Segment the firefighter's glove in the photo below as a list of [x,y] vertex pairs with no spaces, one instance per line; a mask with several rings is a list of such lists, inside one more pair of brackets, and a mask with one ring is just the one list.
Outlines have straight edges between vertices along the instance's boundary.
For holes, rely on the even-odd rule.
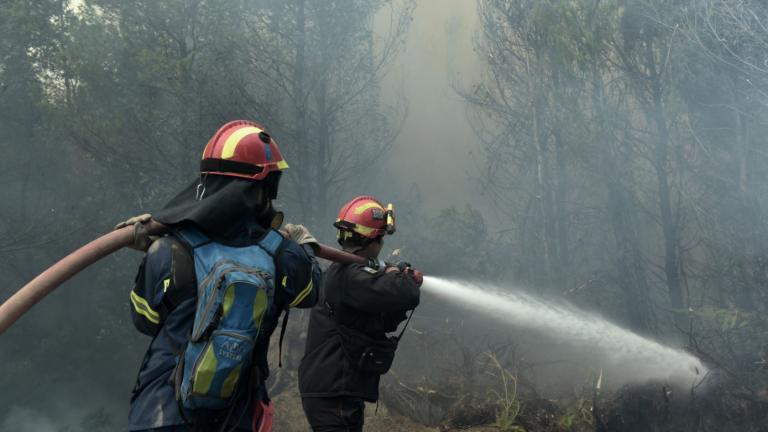
[[421,271],[414,269],[410,263],[406,261],[400,261],[394,264],[396,268],[401,272],[405,273],[412,277],[415,282],[420,286],[423,282],[423,274]]
[[401,272],[405,272],[408,268],[412,267],[410,262],[404,261],[399,261],[394,264],[394,266]]
[[294,241],[299,244],[317,245],[318,242],[305,226],[297,224],[286,224],[280,230],[284,235],[287,238]]
[[420,288],[421,284],[422,286],[424,276],[422,272],[418,270],[409,267],[408,272]]
[[151,214],[144,214],[135,216],[117,224],[114,229],[116,230],[124,228],[128,226],[132,226],[134,230],[134,240],[132,244],[127,247],[144,252],[149,248],[149,247],[158,237],[154,236],[150,236],[146,228],[145,224],[151,220]]

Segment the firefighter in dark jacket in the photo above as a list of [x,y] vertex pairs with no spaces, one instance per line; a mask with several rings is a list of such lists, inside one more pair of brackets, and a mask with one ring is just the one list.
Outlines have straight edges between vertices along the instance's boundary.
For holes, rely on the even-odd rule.
[[370,259],[368,265],[352,264],[333,264],[326,270],[321,297],[311,314],[305,353],[299,368],[299,385],[304,411],[314,432],[349,431],[361,431],[364,423],[364,402],[375,402],[379,399],[379,377],[389,369],[402,331],[398,336],[386,336],[395,331],[419,303],[422,275],[405,263],[393,265],[383,263],[378,257],[382,248],[384,235],[394,233],[394,216],[391,204],[385,207],[373,197],[364,196],[356,198],[343,207],[334,226],[338,229],[338,241],[345,250]]
[[[301,225],[287,225],[277,234],[283,216],[272,208],[272,200],[276,198],[281,171],[287,167],[274,140],[258,124],[237,120],[224,125],[209,141],[203,155],[200,177],[152,218],[172,228],[172,234],[156,239],[140,235],[135,248],[148,249],[130,296],[134,322],[138,330],[153,337],[140,368],[131,399],[129,431],[242,431],[265,432],[271,430],[273,412],[264,383],[268,376],[267,353],[270,337],[277,326],[279,317],[293,307],[308,308],[316,304],[320,272],[310,244],[317,241]],[[240,271],[236,279],[258,274],[261,292],[240,280],[227,281],[227,286],[220,285],[222,303],[210,332],[200,338],[209,348],[191,370],[194,374],[187,400],[179,397],[179,381],[185,380],[185,365],[181,362],[200,314],[197,299],[205,285],[206,257],[200,250],[216,252],[213,264],[225,266],[236,262],[238,267],[226,267],[229,272]],[[230,338],[217,326],[232,318],[227,315],[244,316],[255,336],[253,340]],[[257,293],[244,305],[247,314],[232,312],[248,291]],[[232,359],[240,361],[234,369],[224,372],[226,379],[217,381],[216,374]],[[149,214],[124,222],[135,226],[138,234]],[[213,410],[211,399],[221,406]],[[184,405],[191,402],[201,408]],[[248,354],[237,357],[245,349]],[[254,269],[247,274],[243,268]],[[224,280],[224,271],[218,274]]]

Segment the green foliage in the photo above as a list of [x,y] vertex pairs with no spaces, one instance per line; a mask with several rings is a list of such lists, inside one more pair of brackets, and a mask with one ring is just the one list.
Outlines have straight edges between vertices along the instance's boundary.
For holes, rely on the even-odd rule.
[[565,430],[580,430],[580,428],[588,427],[592,425],[592,416],[590,408],[590,400],[585,397],[579,396],[565,406],[565,411],[561,417],[557,421],[558,426],[559,426]]

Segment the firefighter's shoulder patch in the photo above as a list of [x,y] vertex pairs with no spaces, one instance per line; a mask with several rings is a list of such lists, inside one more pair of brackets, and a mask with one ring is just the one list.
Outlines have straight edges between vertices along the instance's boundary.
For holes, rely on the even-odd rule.
[[372,275],[378,273],[378,270],[373,268],[369,266],[366,266],[362,268],[362,270]]

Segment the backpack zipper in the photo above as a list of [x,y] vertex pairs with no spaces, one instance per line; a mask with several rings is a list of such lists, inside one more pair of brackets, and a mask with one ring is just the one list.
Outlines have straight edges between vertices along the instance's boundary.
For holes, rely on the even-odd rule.
[[[215,290],[220,291],[226,276],[231,273],[238,272],[260,277],[266,282],[265,290],[269,298],[274,297],[274,286],[270,286],[268,282],[272,277],[270,274],[261,270],[240,265],[227,268],[223,270],[219,273],[218,281]],[[217,293],[209,297],[207,302],[203,311],[203,317],[207,317],[217,300]],[[205,331],[205,329],[201,328],[191,336],[191,341],[197,341]],[[208,277],[205,278],[201,287],[204,287],[210,280],[216,272],[211,272]],[[232,263],[233,264],[238,264],[233,261],[222,261],[222,264]]]

